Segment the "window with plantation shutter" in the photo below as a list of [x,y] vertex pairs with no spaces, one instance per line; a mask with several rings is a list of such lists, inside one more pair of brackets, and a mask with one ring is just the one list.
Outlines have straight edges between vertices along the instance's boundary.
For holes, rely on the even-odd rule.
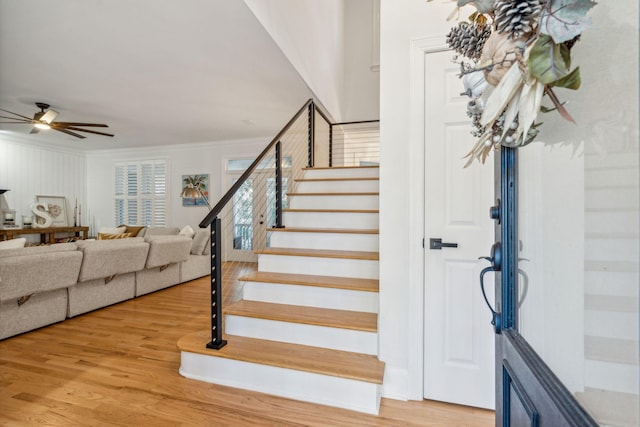
[[119,162],[115,164],[115,224],[142,225],[149,227],[154,226],[165,226],[167,222],[167,206],[166,175],[167,169],[166,160],[142,160],[138,161]]

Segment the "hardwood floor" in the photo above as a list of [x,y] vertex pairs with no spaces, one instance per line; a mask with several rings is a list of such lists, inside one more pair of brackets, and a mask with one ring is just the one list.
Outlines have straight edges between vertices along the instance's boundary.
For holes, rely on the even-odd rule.
[[[378,417],[190,380],[179,375],[179,353],[176,347],[177,340],[186,334],[209,328],[209,281],[207,277],[105,308],[0,342],[0,425],[13,426],[47,425],[54,426],[303,426],[494,426],[494,412],[430,401],[406,402],[383,399]],[[226,270],[224,300],[230,302],[239,299],[242,284],[234,279],[253,270],[252,265],[244,264]]]

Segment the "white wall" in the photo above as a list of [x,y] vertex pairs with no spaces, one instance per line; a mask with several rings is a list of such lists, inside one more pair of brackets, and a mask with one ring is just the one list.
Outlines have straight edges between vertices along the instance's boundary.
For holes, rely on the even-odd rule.
[[379,36],[374,30],[374,4],[380,0],[327,0],[320,2],[311,0],[244,0],[269,33],[335,121],[375,120],[379,118],[379,73],[371,70],[376,54],[371,51],[379,45],[372,39]]
[[409,131],[411,125],[410,92],[411,40],[427,37],[444,36],[452,25],[445,18],[453,9],[455,3],[447,2],[427,3],[423,0],[411,0],[400,2],[389,0],[381,0],[380,77],[381,160],[380,179],[380,313],[379,320],[380,342],[380,357],[386,364],[384,395],[392,397],[422,399],[421,379],[417,388],[415,377],[421,373],[410,372],[410,349],[417,344],[410,342],[409,331],[416,319],[411,319],[409,312],[409,289],[412,278],[409,254],[411,248],[421,247],[423,235],[412,233],[409,218],[413,200],[423,198],[423,194],[413,194],[408,190],[415,180],[422,180],[422,173],[411,161],[414,148]]
[[343,44],[344,20],[344,0],[324,0],[320,2],[313,0],[244,0],[307,84],[334,119],[340,121],[342,116],[341,95],[344,88],[344,48]]
[[[17,222],[21,225],[21,217],[25,215],[32,216],[31,208],[35,201],[36,195],[44,195],[63,196],[67,198],[68,223],[73,226],[73,209],[77,198],[79,204],[86,208],[86,170],[84,153],[68,149],[52,148],[44,144],[37,144],[24,140],[18,135],[2,132],[0,136],[0,189],[11,189],[0,197],[0,209],[15,209]],[[31,236],[31,240],[37,241],[37,236]]]
[[210,200],[212,207],[228,188],[225,173],[225,160],[233,158],[254,158],[265,148],[269,141],[265,138],[248,140],[228,141],[124,150],[109,150],[87,153],[87,163],[88,201],[97,228],[115,226],[114,221],[114,163],[118,161],[150,159],[168,159],[168,171],[167,190],[170,195],[170,204],[168,210],[168,224],[178,226],[190,225],[195,230],[208,211],[206,207],[183,207],[179,195],[182,188],[182,175],[210,174]]
[[375,62],[379,62],[379,52],[373,52],[373,48],[379,50],[379,34],[373,20],[379,17],[373,15],[380,0],[346,0],[345,5],[345,27],[344,31],[345,41],[344,77],[345,81],[342,97],[342,121],[374,120],[379,118],[379,72],[371,69]]

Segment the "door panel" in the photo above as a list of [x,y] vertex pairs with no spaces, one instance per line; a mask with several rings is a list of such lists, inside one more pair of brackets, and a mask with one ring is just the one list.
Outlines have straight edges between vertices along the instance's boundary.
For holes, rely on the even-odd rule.
[[[485,213],[492,200],[492,168],[477,164],[464,168],[464,156],[472,143],[469,123],[459,119],[466,116],[466,99],[460,95],[459,68],[451,62],[451,51],[425,54],[425,204],[425,325],[424,397],[492,409],[494,404],[493,333],[477,281],[482,266],[478,258],[492,242],[492,223]],[[441,238],[443,243],[456,243],[458,247],[445,247],[439,250],[429,249],[429,238]]]

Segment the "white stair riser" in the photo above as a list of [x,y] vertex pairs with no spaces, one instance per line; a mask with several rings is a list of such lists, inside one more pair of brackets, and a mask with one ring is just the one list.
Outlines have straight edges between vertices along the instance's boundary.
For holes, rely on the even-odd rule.
[[354,311],[378,313],[378,292],[373,292],[299,285],[256,282],[245,282],[243,288],[243,299],[246,300],[293,305],[311,307]]
[[267,340],[285,342],[290,343],[373,355],[377,355],[377,333],[362,331],[296,323],[232,315],[226,314],[225,319],[225,330],[227,334]]
[[304,193],[307,192],[313,193],[330,192],[379,192],[379,180],[354,180],[332,181],[306,181],[298,182],[296,188],[296,192]]
[[637,380],[639,373],[638,365],[632,365],[590,360],[585,360],[585,386],[600,389],[628,393],[639,394],[639,389]]
[[369,229],[374,230],[379,228],[379,213],[345,212],[321,212],[313,211],[311,212],[284,212],[283,217],[283,222],[286,227],[295,228],[311,228],[324,229],[328,228],[341,229]]
[[304,170],[304,178],[311,179],[334,178],[375,178],[379,177],[379,168],[336,168],[332,169],[322,169]]
[[331,233],[299,232],[288,232],[272,232],[270,239],[270,247],[289,248],[320,249],[333,249],[377,252],[379,249],[379,234]]
[[381,391],[378,384],[271,366],[217,357],[186,352],[181,352],[180,374],[184,377],[205,382],[266,393],[297,400],[347,409],[370,414],[377,415],[379,411],[379,407]]
[[298,195],[290,196],[289,204],[289,208],[294,209],[334,209],[347,210],[351,209],[356,210],[377,210],[379,207],[379,197],[376,195],[339,195],[335,194],[331,195]]
[[[585,335],[597,336],[621,339],[630,340],[637,340],[639,331],[638,326],[638,313],[624,312],[616,312],[589,310],[585,310]],[[624,325],[624,327],[619,326]]]
[[358,278],[379,279],[379,262],[376,260],[360,260],[336,258],[326,258],[280,255],[260,254],[258,261],[258,271],[296,274],[301,274],[344,277]]

